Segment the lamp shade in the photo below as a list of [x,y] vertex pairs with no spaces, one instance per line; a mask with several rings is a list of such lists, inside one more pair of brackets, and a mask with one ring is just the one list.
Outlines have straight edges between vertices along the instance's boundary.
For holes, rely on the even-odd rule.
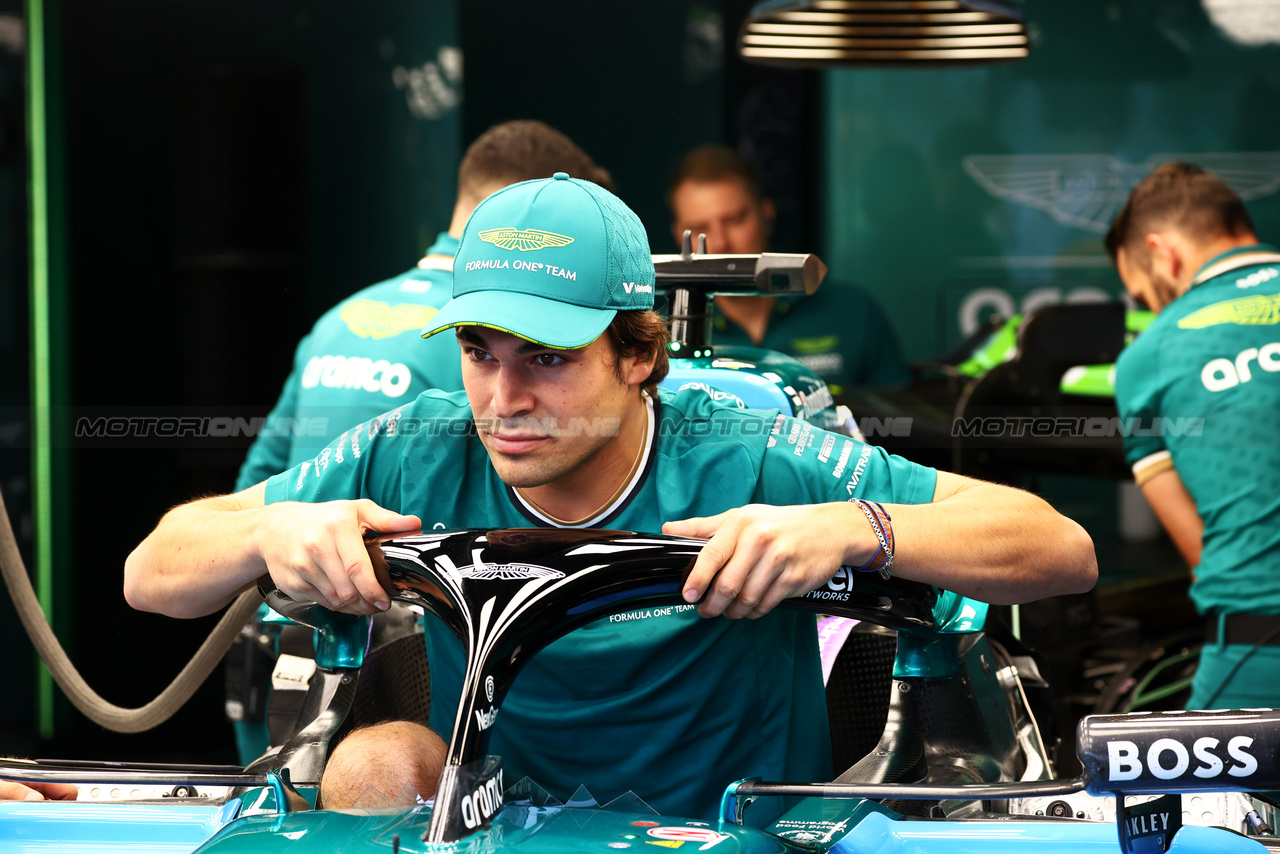
[[849,66],[966,65],[1006,62],[1027,58],[1031,45],[1022,16],[1004,4],[979,0],[772,0],[754,6],[739,35],[739,52],[744,60],[755,63],[800,68]]

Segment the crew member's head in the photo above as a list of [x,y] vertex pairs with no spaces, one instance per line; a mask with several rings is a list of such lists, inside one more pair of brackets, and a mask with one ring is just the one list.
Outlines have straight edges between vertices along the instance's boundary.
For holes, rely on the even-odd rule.
[[681,242],[685,229],[692,230],[696,249],[698,234],[707,234],[707,252],[714,254],[754,254],[766,251],[776,215],[774,203],[765,196],[759,172],[755,165],[732,149],[718,145],[706,145],[694,149],[685,156],[673,174],[668,185],[667,200],[673,217],[672,232],[677,244]]
[[1197,271],[1212,257],[1239,246],[1257,243],[1253,223],[1240,197],[1221,178],[1198,166],[1173,161],[1157,168],[1136,186],[1111,225],[1105,240],[1106,249],[1128,292],[1156,313],[1190,288]]
[[613,183],[610,173],[598,165],[564,134],[540,121],[532,120],[514,120],[492,126],[474,140],[467,148],[458,168],[458,185],[453,223],[449,231],[456,236],[460,234],[466,220],[481,200],[501,188],[517,182],[549,177],[556,172],[562,171],[590,181],[612,191]]
[[667,331],[662,317],[653,310],[655,275],[646,233],[637,216],[616,197],[594,183],[557,173],[553,178],[519,183],[498,191],[481,202],[465,226],[455,260],[453,297],[424,330],[425,337],[454,328],[462,347],[463,379],[479,433],[499,474],[512,486],[534,486],[551,481],[606,449],[620,427],[633,422],[644,409],[642,391],[653,392],[668,370]]

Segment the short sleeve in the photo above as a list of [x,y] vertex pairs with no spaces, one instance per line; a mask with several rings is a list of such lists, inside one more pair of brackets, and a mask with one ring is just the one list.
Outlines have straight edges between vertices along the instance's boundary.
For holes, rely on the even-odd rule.
[[932,502],[936,486],[936,471],[891,454],[882,449],[839,434],[828,432],[794,418],[779,416],[765,451],[754,501],[771,504],[798,504],[848,500],[855,498],[898,504],[919,504]]
[[344,499],[369,498],[382,506],[395,510],[400,480],[399,460],[401,455],[396,443],[403,441],[400,427],[404,407],[383,414],[345,431],[315,457],[267,480],[265,502],[290,501],[317,502]]
[[[1116,401],[1121,421],[1125,424],[1150,425],[1160,413],[1162,391],[1159,367],[1152,356],[1157,350],[1149,332],[1140,337],[1121,353],[1116,365]],[[1163,438],[1153,430],[1130,429],[1124,431],[1124,450],[1126,461],[1137,473],[1168,458],[1168,449]]]

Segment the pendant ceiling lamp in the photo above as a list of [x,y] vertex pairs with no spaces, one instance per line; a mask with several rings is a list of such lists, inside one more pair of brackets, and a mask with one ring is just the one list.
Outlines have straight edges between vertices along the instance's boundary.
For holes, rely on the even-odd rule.
[[772,0],[754,6],[739,35],[739,52],[743,59],[755,63],[802,68],[847,66],[968,65],[1014,61],[1028,57],[1031,48],[1024,20],[1011,7],[989,0]]

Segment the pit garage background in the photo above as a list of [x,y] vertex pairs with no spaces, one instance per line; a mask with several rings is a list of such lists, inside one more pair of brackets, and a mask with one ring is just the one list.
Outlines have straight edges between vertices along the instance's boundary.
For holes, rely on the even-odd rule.
[[[141,705],[171,680],[215,620],[178,621],[130,612],[119,590],[123,559],[168,507],[198,494],[229,490],[250,438],[92,437],[82,425],[108,417],[260,418],[275,400],[297,340],[323,311],[353,290],[407,269],[450,219],[457,162],[468,141],[497,121],[537,117],[566,132],[614,175],[619,193],[645,220],[654,252],[671,251],[663,188],[681,153],[705,141],[731,144],[759,161],[781,214],[773,249],[819,252],[835,279],[868,287],[888,312],[910,360],[926,360],[958,344],[990,317],[1050,304],[1117,298],[1123,291],[1102,250],[1102,233],[1132,186],[1151,167],[1174,155],[1216,168],[1245,197],[1263,239],[1280,240],[1280,15],[1243,0],[1025,0],[1016,4],[1031,28],[1030,59],[986,67],[794,70],[744,64],[735,43],[750,3],[671,0],[607,3],[410,0],[0,1],[0,483],[24,556],[59,635],[90,684],[118,705]],[[1024,621],[1030,641],[1068,652],[1108,625],[1128,644],[1192,622],[1184,566],[1150,522],[1128,514],[1123,479],[1028,470],[1023,478],[1094,534],[1103,575],[1096,595],[1046,604]],[[147,734],[120,737],[76,714],[42,672],[7,600],[0,601],[0,643],[7,665],[0,711],[0,754],[233,762],[234,745],[216,675],[174,720]]]

